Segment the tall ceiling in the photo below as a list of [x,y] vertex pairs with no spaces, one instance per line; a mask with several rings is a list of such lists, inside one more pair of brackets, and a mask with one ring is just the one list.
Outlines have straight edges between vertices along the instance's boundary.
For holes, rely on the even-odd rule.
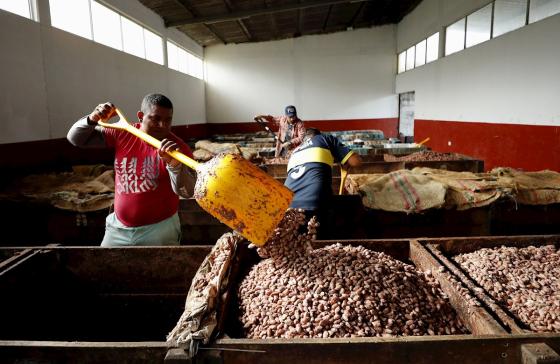
[[346,30],[350,28],[359,28],[396,23],[416,7],[422,0],[138,0],[143,4],[161,16],[168,27],[175,27],[204,47],[215,44],[255,42],[291,38],[304,35],[328,33]]

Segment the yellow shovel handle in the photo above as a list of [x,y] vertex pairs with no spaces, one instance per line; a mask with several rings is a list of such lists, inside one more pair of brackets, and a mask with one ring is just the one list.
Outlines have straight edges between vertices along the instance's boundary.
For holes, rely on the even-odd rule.
[[[118,129],[125,130],[151,145],[157,149],[161,148],[161,141],[155,138],[130,124],[120,110],[116,108],[116,111],[120,119],[117,123],[112,124],[101,121],[98,122],[99,125],[106,127]],[[172,151],[167,153],[177,160],[191,168],[195,170],[199,168],[200,164],[182,153],[178,151]]]
[[343,165],[340,165],[341,180],[340,182],[339,191],[339,195],[342,195],[343,190],[345,182],[346,179],[348,174],[348,170],[343,167]]
[[430,140],[430,137],[428,137],[426,138],[420,142],[416,144],[420,145],[418,146],[422,145]]

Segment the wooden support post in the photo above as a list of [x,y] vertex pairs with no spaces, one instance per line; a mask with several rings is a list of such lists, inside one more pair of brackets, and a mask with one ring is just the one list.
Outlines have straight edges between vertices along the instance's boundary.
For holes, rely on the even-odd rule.
[[193,363],[193,360],[189,357],[184,349],[180,348],[173,348],[168,350],[166,355],[164,361],[165,364],[189,364]]
[[522,364],[555,364],[560,363],[560,356],[552,349],[547,345],[543,343],[537,343],[533,344],[527,344],[521,345]]

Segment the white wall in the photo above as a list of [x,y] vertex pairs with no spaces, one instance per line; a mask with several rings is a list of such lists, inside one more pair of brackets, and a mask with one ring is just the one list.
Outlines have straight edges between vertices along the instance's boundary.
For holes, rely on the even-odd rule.
[[[560,94],[560,43],[557,38],[560,33],[560,15],[556,15],[462,51],[440,59],[432,63],[398,75],[396,79],[396,92],[415,91],[416,101],[416,119],[467,121],[538,125],[560,125],[560,108],[558,101]],[[462,8],[455,16],[447,15],[442,19],[450,19],[448,23],[441,22],[437,13],[432,14],[433,9],[449,8],[448,0],[426,0],[398,25],[398,39],[402,49],[420,40],[434,30],[427,25],[436,22],[444,26],[469,13]]]
[[[171,70],[166,67],[130,55],[52,27],[48,24],[35,22],[0,10],[0,66],[0,76],[2,83],[0,90],[0,110],[3,119],[0,125],[0,143],[8,143],[41,140],[65,137],[67,130],[76,119],[90,112],[98,103],[110,100],[123,109],[128,118],[133,120],[143,95],[152,92],[160,92],[169,96],[175,105],[174,124],[179,125],[205,122],[205,105],[204,82],[193,77]],[[157,17],[138,3],[128,1],[127,5],[132,17],[162,34],[153,17]],[[189,39],[170,30],[167,36],[198,54],[203,50],[193,45]],[[41,19],[48,19],[48,15]]]
[[330,34],[309,36],[287,40],[235,45],[220,45],[208,47],[205,52],[207,81],[206,92],[208,123],[248,122],[258,113],[281,115],[286,105],[293,104],[297,106],[299,116],[304,120],[355,119],[396,117],[398,104],[394,89],[394,75],[396,71],[395,48],[395,25]]

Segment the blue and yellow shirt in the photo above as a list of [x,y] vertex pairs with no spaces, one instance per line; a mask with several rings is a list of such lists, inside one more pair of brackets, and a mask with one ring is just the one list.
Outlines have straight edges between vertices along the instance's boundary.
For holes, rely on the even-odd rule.
[[288,163],[288,176],[284,185],[294,192],[294,198],[290,207],[308,210],[315,210],[324,208],[329,201],[332,195],[332,167],[335,162],[344,164],[353,153],[350,149],[345,146],[335,137],[331,135],[320,134],[306,140],[293,151]]

